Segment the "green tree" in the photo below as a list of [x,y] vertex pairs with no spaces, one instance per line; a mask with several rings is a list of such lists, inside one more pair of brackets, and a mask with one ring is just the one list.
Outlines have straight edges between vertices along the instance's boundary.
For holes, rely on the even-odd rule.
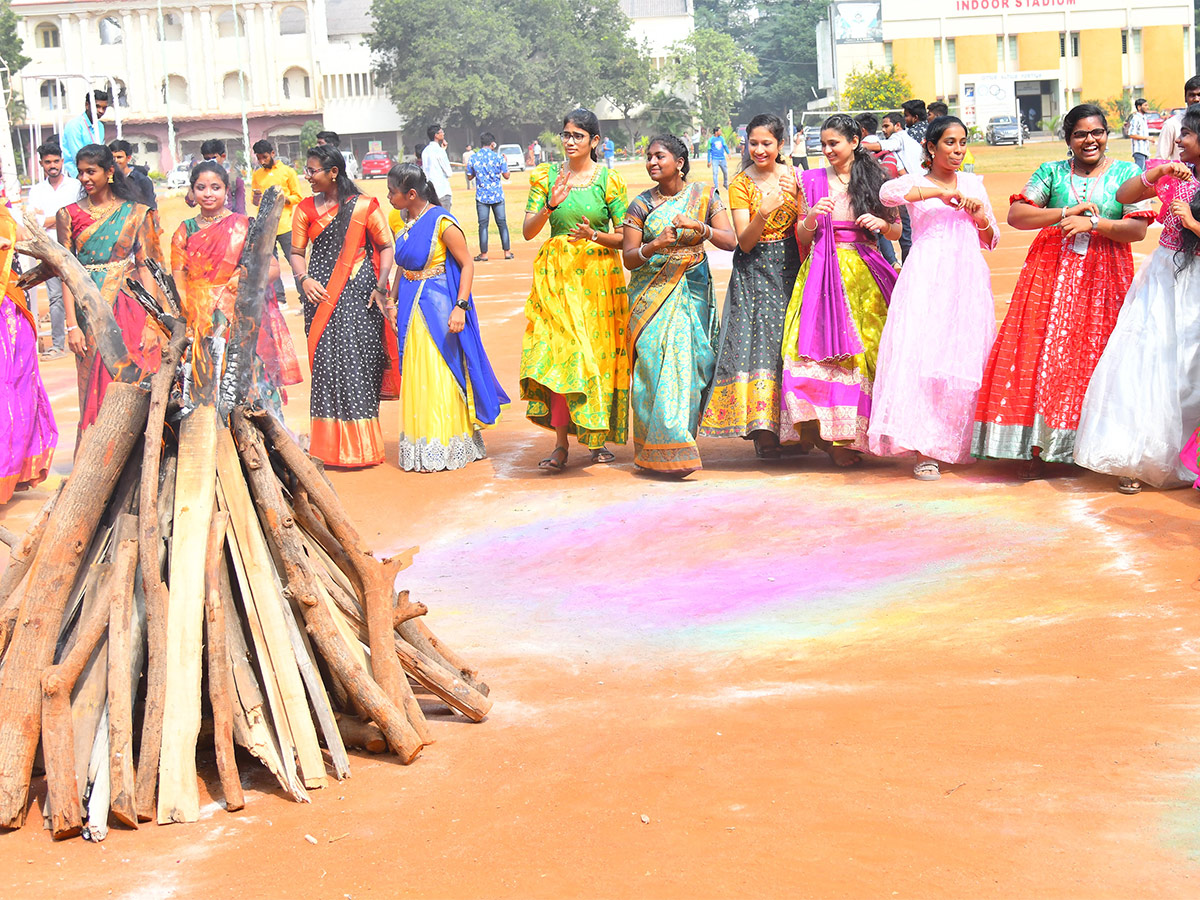
[[316,120],[308,120],[302,125],[299,138],[300,152],[303,156],[311,148],[317,145],[317,133],[324,129],[322,123]]
[[4,77],[3,87],[7,98],[7,110],[11,123],[16,124],[23,119],[25,112],[24,104],[15,98],[12,88],[12,76],[29,63],[30,59],[23,54],[23,44],[17,32],[17,17],[11,7],[9,0],[0,0],[0,60],[7,69],[7,73]]
[[790,107],[799,113],[813,97],[818,82],[816,36],[817,25],[828,17],[828,0],[808,0],[804,3],[793,0],[764,0],[758,4],[759,15],[753,29],[747,30],[744,47],[759,62],[759,71],[756,77],[747,78],[744,97],[740,106],[740,119],[745,120],[760,112],[772,112],[784,116]]
[[476,132],[483,123],[541,124],[556,120],[576,104],[592,105],[601,97],[609,74],[605,63],[615,55],[614,38],[624,39],[630,24],[616,0],[497,0],[484,6],[448,0],[374,0],[372,10],[376,28],[368,41],[374,55],[376,82],[387,88],[400,114],[418,130],[432,121],[463,125]]
[[708,29],[728,34],[739,46],[746,47],[749,43],[748,38],[754,27],[760,27],[755,9],[760,5],[753,0],[695,0],[694,5],[695,25],[696,29]]
[[679,97],[664,90],[659,90],[650,99],[643,114],[643,118],[650,131],[656,134],[667,133],[685,137],[692,131],[692,111],[688,103]]
[[705,125],[718,125],[728,122],[733,111],[741,100],[744,82],[758,74],[758,64],[752,55],[739,48],[730,35],[705,28],[697,28],[692,34],[672,47],[671,52],[677,61],[671,76],[673,84],[680,90],[695,89],[701,117]]
[[847,76],[841,99],[841,108],[855,110],[864,110],[895,109],[913,96],[912,88],[906,77],[893,66],[885,67],[877,67],[870,62],[865,70],[856,70]]
[[629,150],[632,154],[636,138],[635,130],[631,121],[631,112],[647,103],[653,91],[655,79],[649,56],[649,47],[623,39],[614,54],[610,57],[603,89],[605,99],[621,113]]

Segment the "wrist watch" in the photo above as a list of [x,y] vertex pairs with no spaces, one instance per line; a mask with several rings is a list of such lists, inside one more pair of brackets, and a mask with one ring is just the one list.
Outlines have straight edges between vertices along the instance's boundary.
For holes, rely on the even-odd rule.
[[470,307],[470,303],[469,299],[460,299],[456,301],[455,306],[463,311],[467,311]]
[[1092,213],[1089,217],[1091,224],[1091,228],[1093,231],[1097,230],[1100,220],[1098,216]]

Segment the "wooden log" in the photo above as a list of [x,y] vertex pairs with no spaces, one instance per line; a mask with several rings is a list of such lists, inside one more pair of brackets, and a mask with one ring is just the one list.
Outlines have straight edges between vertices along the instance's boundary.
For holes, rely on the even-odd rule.
[[217,420],[214,407],[200,406],[184,419],[180,431],[173,534],[170,561],[170,600],[167,612],[167,661],[165,675],[165,700],[159,768],[158,809],[158,823],[197,821],[199,814],[199,796],[197,786],[196,754],[201,715],[201,690],[204,605],[204,567],[208,533],[215,508]]
[[99,352],[101,361],[115,382],[135,384],[142,380],[143,373],[130,357],[120,327],[116,321],[112,306],[104,299],[90,274],[73,254],[48,236],[30,209],[25,209],[24,217],[29,240],[19,242],[19,251],[42,261],[51,267],[69,290],[77,309],[80,326]]
[[162,438],[167,403],[177,368],[186,344],[186,331],[176,327],[162,357],[160,368],[151,379],[150,400],[142,462],[142,479],[139,502],[139,551],[146,611],[148,651],[146,677],[146,695],[138,767],[136,806],[140,820],[149,821],[154,814],[165,696],[167,593],[162,574],[164,557],[160,524],[164,515],[159,503],[169,498],[165,509],[173,511],[176,457],[169,458],[165,479],[160,479],[160,467],[163,455]]
[[228,656],[232,674],[234,738],[264,765],[276,778],[282,789],[299,802],[309,802],[309,796],[293,773],[289,775],[285,768],[278,745],[265,716],[265,699],[249,658],[249,652],[234,604],[227,554],[226,564],[221,566],[219,582],[222,606],[229,613],[225,616]]
[[226,512],[218,511],[213,517],[208,540],[205,567],[208,682],[214,729],[214,742],[217,766],[227,811],[244,809],[245,801],[235,757],[233,730],[232,678],[226,638],[225,608],[221,598],[220,575],[228,516]]
[[273,673],[278,690],[274,699],[268,686],[272,716],[286,719],[305,788],[324,787],[328,778],[298,665],[298,660],[288,633],[285,616],[286,608],[270,554],[247,487],[238,454],[229,431],[222,428],[218,437],[217,470],[223,498],[229,510],[231,529],[244,566],[250,591],[242,600],[250,617],[251,630],[262,667]]
[[364,589],[358,572],[344,549],[330,532],[319,512],[312,506],[307,493],[302,487],[298,486],[292,493],[292,506],[297,522],[322,549],[336,567],[353,585],[352,592],[362,597]]
[[70,704],[71,692],[84,667],[107,629],[109,609],[105,603],[97,603],[80,625],[78,641],[60,664],[48,667],[41,676],[42,699],[41,704],[43,755],[47,780],[47,802],[50,812],[52,836],[57,840],[78,835],[82,829],[81,788],[77,777],[75,751]]
[[5,604],[31,565],[35,554],[39,546],[51,513],[61,495],[65,482],[63,482],[42,507],[25,533],[12,542],[5,541],[10,547],[8,564],[0,576],[0,607]]
[[410,619],[397,625],[397,630],[401,637],[430,660],[439,664],[484,696],[488,695],[490,691],[487,684],[480,679],[477,668],[471,665],[436,636],[424,621],[417,619]]
[[345,551],[358,575],[363,591],[361,601],[366,614],[375,679],[397,706],[405,708],[406,695],[412,695],[401,667],[392,650],[396,615],[408,618],[427,612],[422,604],[408,603],[398,609],[394,584],[398,572],[411,563],[411,551],[380,561],[369,553],[334,492],[306,455],[274,418],[265,412],[252,414],[253,421],[298,480],[322,514],[330,531]]
[[245,471],[271,542],[284,565],[289,595],[300,604],[309,633],[326,663],[382,730],[392,751],[405,763],[411,762],[420,752],[422,741],[403,711],[366,671],[354,661],[327,608],[321,601],[303,544],[293,518],[287,511],[280,485],[267,462],[267,452],[260,433],[249,427],[243,416],[235,409],[232,422],[246,463]]
[[372,722],[365,722],[353,716],[339,715],[337,721],[345,746],[366,750],[372,753],[384,753],[387,749],[387,743],[382,731]]
[[114,555],[114,588],[111,594],[108,637],[108,706],[110,781],[112,787],[111,808],[113,815],[123,824],[137,828],[132,730],[133,726],[133,701],[137,686],[133,679],[134,583],[138,558],[137,548],[138,526],[136,516],[122,515],[116,527],[116,549]]
[[143,430],[149,399],[148,392],[134,385],[111,384],[95,423],[82,435],[74,471],[51,515],[40,547],[26,577],[40,589],[24,596],[18,620],[21,625],[11,642],[0,677],[0,741],[0,828],[20,827],[26,815],[29,780],[39,734],[39,678],[46,667],[51,663],[63,611],[76,577],[82,555],[87,548],[130,451]]

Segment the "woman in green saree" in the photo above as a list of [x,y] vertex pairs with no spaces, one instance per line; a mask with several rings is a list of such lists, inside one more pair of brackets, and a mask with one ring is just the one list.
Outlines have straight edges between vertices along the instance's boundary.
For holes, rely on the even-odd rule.
[[647,147],[646,170],[657,186],[640,194],[630,205],[624,220],[623,261],[631,273],[628,289],[630,301],[629,341],[632,379],[631,400],[636,465],[645,470],[684,476],[702,467],[695,440],[701,413],[711,386],[717,355],[717,319],[712,281],[703,245],[706,240],[722,250],[732,251],[738,241],[718,194],[710,186],[685,182],[690,166],[685,143],[671,134],[653,138]]

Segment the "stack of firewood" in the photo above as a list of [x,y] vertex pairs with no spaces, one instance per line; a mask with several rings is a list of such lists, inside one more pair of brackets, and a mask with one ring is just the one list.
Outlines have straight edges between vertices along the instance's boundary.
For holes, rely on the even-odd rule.
[[280,204],[271,190],[251,233],[235,311],[219,366],[204,351],[191,353],[190,389],[184,393],[182,359],[189,344],[170,277],[157,270],[161,298],[129,284],[172,337],[158,372],[147,380],[129,359],[109,311],[80,265],[29,222],[32,237],[21,249],[64,278],[74,294],[87,332],[113,377],[97,420],[81,437],[72,473],[23,537],[0,531],[12,550],[0,580],[0,829],[23,825],[39,749],[47,783],[45,817],[54,837],[104,837],[111,816],[125,825],[193,821],[200,815],[196,759],[203,719],[210,716],[218,774],[227,810],[244,806],[235,743],[264,764],[288,794],[302,803],[310,791],[349,774],[348,746],[393,753],[408,764],[432,738],[413,685],[475,722],[483,719],[492,705],[476,672],[422,624],[426,608],[395,588],[396,575],[410,564],[416,548],[381,561],[369,552],[323,472],[271,413],[246,405],[248,372],[260,322],[268,261]]

